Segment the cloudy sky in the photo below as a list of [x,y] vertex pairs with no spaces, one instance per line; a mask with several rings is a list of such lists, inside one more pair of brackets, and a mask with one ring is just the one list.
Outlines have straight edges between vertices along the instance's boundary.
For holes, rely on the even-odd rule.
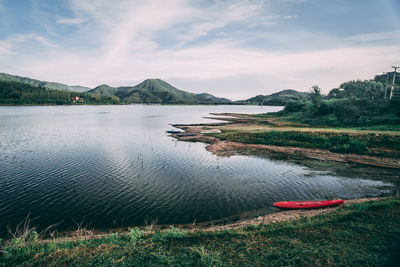
[[316,83],[326,92],[345,81],[353,79],[368,79],[385,71],[390,71],[391,65],[400,65],[400,0],[254,0],[229,1],[217,0],[61,0],[0,0],[0,72],[73,85],[77,84],[92,87],[105,83],[114,86],[133,85],[147,78],[161,78],[181,89],[193,92],[206,92],[233,99],[243,99],[259,94],[265,94],[288,88],[305,91]]

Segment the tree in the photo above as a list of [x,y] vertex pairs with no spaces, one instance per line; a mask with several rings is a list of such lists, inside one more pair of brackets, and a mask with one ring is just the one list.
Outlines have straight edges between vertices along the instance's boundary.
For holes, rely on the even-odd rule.
[[335,88],[331,90],[328,94],[328,98],[343,98],[344,96],[344,92],[343,92],[344,90],[340,88]]
[[383,83],[374,81],[370,81],[366,80],[365,81],[357,80],[355,80],[343,83],[340,87],[343,88],[343,96],[349,98],[367,99],[371,100],[379,98],[383,98],[384,92],[385,87]]
[[310,95],[311,100],[316,110],[318,110],[320,106],[322,98],[321,90],[319,86],[318,85],[314,85],[311,90]]

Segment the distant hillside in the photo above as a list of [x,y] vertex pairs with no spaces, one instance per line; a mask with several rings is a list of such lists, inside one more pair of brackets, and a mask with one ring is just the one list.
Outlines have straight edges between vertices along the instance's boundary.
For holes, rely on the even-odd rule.
[[240,102],[244,103],[259,104],[275,106],[284,106],[288,103],[292,101],[305,101],[310,99],[310,94],[305,92],[300,92],[290,89],[286,89],[288,90],[284,90],[268,95],[258,95],[249,99],[240,101]]
[[[4,73],[0,73],[0,82],[8,83],[18,89],[25,88],[23,85],[30,85],[30,93],[33,88],[39,88],[41,93],[43,89],[47,90],[77,92],[87,92],[88,94],[92,94],[110,97],[115,97],[120,101],[127,103],[131,102],[136,103],[149,103],[172,104],[215,104],[232,103],[231,100],[224,98],[219,98],[206,93],[196,94],[180,90],[174,87],[166,82],[159,79],[148,79],[135,86],[113,87],[103,84],[93,89],[81,86],[71,86],[59,83],[43,81],[29,78],[12,75]],[[34,99],[29,103],[35,103]],[[41,103],[44,101],[42,100],[37,100]],[[39,96],[35,94],[32,94],[32,96]],[[9,98],[7,101],[13,102]]]
[[0,73],[0,81],[11,82],[19,82],[39,87],[41,87],[52,90],[72,91],[77,92],[85,92],[90,90],[92,89],[87,87],[81,86],[71,86],[59,83],[43,81],[38,80],[25,77],[22,77],[8,74],[4,73]]
[[60,105],[83,104],[119,104],[121,103],[118,97],[95,94],[83,92],[74,92],[66,90],[54,90],[18,81],[4,81],[0,80],[0,104],[11,105],[30,105],[45,104]]
[[212,104],[231,103],[231,100],[224,98],[219,98],[206,93],[198,94],[191,93],[177,89],[165,81],[158,79],[148,79],[137,85],[132,87],[117,87],[117,88],[106,85],[101,85],[87,92],[91,93],[95,93],[110,96],[116,96],[123,101],[137,103],[152,103],[175,104]]
[[115,96],[118,90],[119,89],[103,84],[87,92],[91,93],[95,93],[108,96]]

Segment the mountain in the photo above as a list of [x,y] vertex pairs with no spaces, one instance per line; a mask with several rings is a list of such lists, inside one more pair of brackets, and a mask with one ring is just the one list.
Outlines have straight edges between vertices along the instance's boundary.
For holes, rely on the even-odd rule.
[[[29,78],[12,75],[4,73],[0,73],[0,82],[10,83],[17,88],[26,88],[18,85],[27,85],[34,86],[28,90],[30,93],[32,88],[38,88],[47,90],[62,91],[75,92],[79,93],[84,92],[110,97],[118,97],[122,102],[145,103],[179,104],[213,104],[232,103],[231,100],[224,98],[219,98],[207,93],[195,94],[180,90],[171,85],[166,82],[159,79],[148,79],[135,86],[113,87],[103,84],[93,89],[82,86],[71,86],[59,83],[43,81]],[[7,85],[7,87],[12,88]]]
[[275,106],[284,106],[288,103],[292,101],[305,101],[310,99],[310,94],[306,92],[299,92],[291,89],[287,89],[268,95],[258,95],[249,99],[240,101],[241,102],[255,104],[259,104]]
[[137,103],[152,103],[175,104],[212,104],[231,103],[231,100],[224,98],[219,98],[206,93],[198,94],[191,93],[184,91],[178,89],[163,80],[157,79],[148,79],[137,85],[132,87],[128,86],[122,87],[113,87],[106,85],[101,85],[87,92],[94,93],[110,96],[116,96],[123,101]]
[[19,82],[39,87],[42,87],[51,90],[73,91],[76,92],[85,92],[90,90],[92,89],[87,87],[81,86],[71,86],[59,83],[43,81],[38,80],[25,77],[22,77],[8,74],[4,73],[0,73],[0,81],[11,82]]
[[88,91],[90,93],[96,93],[102,95],[111,96],[115,96],[118,89],[113,87],[103,84],[93,89]]

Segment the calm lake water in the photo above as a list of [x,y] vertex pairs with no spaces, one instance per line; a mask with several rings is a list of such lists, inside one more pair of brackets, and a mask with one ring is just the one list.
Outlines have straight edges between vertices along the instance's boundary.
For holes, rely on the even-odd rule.
[[59,222],[59,230],[71,229],[78,222],[83,221],[95,228],[113,228],[125,226],[142,225],[146,217],[158,218],[158,224],[172,224],[197,222],[223,218],[257,210],[268,212],[276,211],[272,206],[272,202],[286,200],[313,200],[328,197],[350,198],[385,194],[393,191],[394,185],[388,182],[358,177],[343,177],[327,172],[316,171],[290,162],[250,156],[235,156],[224,158],[215,156],[205,150],[205,144],[177,141],[165,134],[165,130],[171,129],[170,123],[198,123],[212,121],[203,117],[212,112],[258,113],[279,110],[275,107],[239,106],[179,106],[131,105],[127,106],[66,106],[0,107],[0,233],[5,234],[7,225],[14,226],[30,213],[35,225],[42,227]]

